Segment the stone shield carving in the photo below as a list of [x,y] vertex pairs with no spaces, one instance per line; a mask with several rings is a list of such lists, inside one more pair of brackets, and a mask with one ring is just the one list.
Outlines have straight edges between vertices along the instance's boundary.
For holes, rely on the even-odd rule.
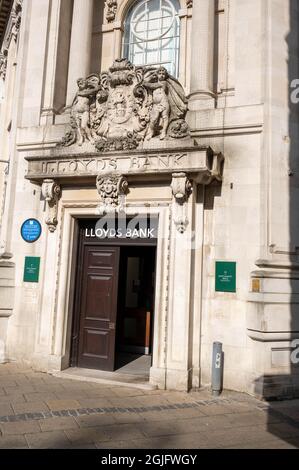
[[62,146],[69,146],[77,143],[80,147],[87,141],[91,142],[99,152],[107,151],[130,150],[142,146],[143,142],[156,138],[162,140],[183,138],[189,136],[189,130],[185,118],[187,111],[187,101],[182,87],[178,81],[170,75],[164,67],[138,67],[133,65],[126,59],[117,59],[108,71],[100,74],[93,74],[86,78],[77,79],[78,90],[74,99],[71,111],[71,129],[63,139]]

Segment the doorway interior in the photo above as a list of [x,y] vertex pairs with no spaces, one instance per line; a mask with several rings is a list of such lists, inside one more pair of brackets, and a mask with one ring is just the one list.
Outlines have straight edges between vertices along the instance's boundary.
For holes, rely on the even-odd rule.
[[73,322],[70,367],[91,369],[135,375],[148,375],[151,364],[153,339],[156,256],[156,241],[146,240],[106,240],[91,238],[86,235],[86,228],[91,223],[80,221],[79,240]]

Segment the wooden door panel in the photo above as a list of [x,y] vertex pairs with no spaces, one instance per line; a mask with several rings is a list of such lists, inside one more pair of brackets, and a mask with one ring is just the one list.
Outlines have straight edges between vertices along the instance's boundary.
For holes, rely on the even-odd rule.
[[87,292],[93,295],[86,295],[85,315],[85,319],[98,320],[105,320],[110,321],[111,312],[113,299],[111,295],[113,293],[113,289],[114,275],[96,275],[92,274],[88,276],[87,283]]
[[111,253],[99,252],[89,251],[88,256],[88,264],[89,268],[93,268],[93,267],[97,268],[99,267],[111,270],[115,263],[115,253]]
[[84,344],[85,342],[84,356],[93,358],[108,359],[109,353],[109,332],[105,331],[98,330],[94,330],[89,328],[85,328],[84,333]]
[[112,371],[114,367],[115,343],[115,326],[117,311],[118,277],[120,247],[106,247],[94,245],[85,245],[83,253],[82,289],[80,303],[80,325],[78,355],[78,366],[81,367]]

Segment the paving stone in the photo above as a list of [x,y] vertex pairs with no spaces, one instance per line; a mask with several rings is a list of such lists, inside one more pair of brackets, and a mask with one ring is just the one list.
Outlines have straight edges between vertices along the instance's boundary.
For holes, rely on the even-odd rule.
[[99,398],[84,398],[78,400],[80,404],[79,408],[99,408],[106,407],[104,408],[111,407],[115,406],[117,405],[113,405],[110,400]]
[[0,437],[0,449],[28,449],[28,445],[26,440],[24,436],[22,435],[16,435],[12,436]]
[[59,418],[54,418],[39,420],[39,422],[42,432],[51,431],[56,431],[70,429],[78,429],[78,425],[76,421],[73,417],[63,417]]
[[157,396],[139,396],[135,401],[135,406],[142,406],[146,407],[153,406],[158,406],[165,405],[169,404],[169,402],[165,397]]
[[70,443],[63,431],[51,431],[47,432],[33,434],[26,434],[26,439],[30,449],[65,449],[70,447]]
[[115,424],[116,422],[114,416],[114,414],[110,414],[102,413],[101,414],[97,414],[88,416],[84,416],[76,417],[76,421],[81,428],[92,427],[97,427],[104,426],[108,424]]
[[119,387],[114,387],[113,390],[115,394],[116,395],[120,397],[124,397],[122,396],[129,397],[142,396],[146,393],[142,390],[133,388]]
[[13,410],[9,403],[5,404],[0,404],[0,417],[2,416],[6,416],[14,414],[13,411]]
[[55,400],[57,399],[56,395],[52,392],[35,392],[31,393],[25,393],[24,396],[26,401],[30,403],[31,402],[41,402],[51,400]]
[[283,439],[286,438],[295,438],[299,437],[299,427],[290,425],[292,424],[285,423],[281,422],[283,423],[275,423],[267,424],[263,427],[266,431],[272,435]]
[[[188,420],[182,420],[180,421],[156,421],[151,423],[147,422],[139,426],[142,431],[146,436],[150,437],[154,437],[172,435],[177,435],[189,433],[192,429],[190,428]],[[203,429],[207,428],[203,423]]]
[[141,438],[145,436],[141,430],[136,425],[132,424],[118,424],[116,425],[112,425],[108,426],[105,428],[105,432],[111,440],[123,440],[136,439]]
[[81,406],[79,402],[75,400],[48,400],[50,401],[46,401],[46,403],[50,410],[58,411],[61,410],[76,409],[81,408]]
[[109,398],[116,397],[118,396],[114,390],[108,388],[105,388],[101,389],[90,389],[83,392],[81,393],[84,393],[86,397],[91,398]]
[[132,440],[128,440],[126,441],[119,441],[111,442],[113,441],[99,442],[95,444],[95,445],[97,449],[132,449],[136,446],[134,446],[134,441]]
[[131,408],[139,407],[144,406],[142,403],[140,403],[138,399],[140,397],[116,397],[118,398],[113,397],[109,399],[109,403],[110,403],[112,407]]
[[0,396],[0,405],[5,404],[18,404],[25,403],[25,399],[23,395],[23,394],[13,394],[8,395]]
[[6,395],[14,396],[21,395],[28,393],[36,393],[36,388],[32,385],[30,383],[25,385],[20,385],[16,387],[5,387],[5,391]]
[[113,413],[113,417],[117,423],[124,423],[122,424],[131,423],[144,423],[145,421],[145,417],[146,413],[135,413],[126,412],[122,413]]
[[265,423],[265,424],[270,423],[278,423],[282,421],[282,418],[262,411],[251,411],[250,413],[246,413],[234,414],[229,415],[229,420],[232,426],[244,426],[257,425]]
[[61,390],[53,392],[53,395],[55,395],[55,399],[62,400],[76,400],[81,401],[79,400],[84,399],[88,398],[86,392],[84,391],[77,390],[73,391],[65,390]]
[[11,379],[5,377],[4,379],[1,379],[1,387],[16,387],[17,385],[16,381],[12,380],[9,380]]
[[212,404],[210,405],[204,405],[206,406],[200,405],[198,407],[199,411],[203,414],[211,416],[212,415],[223,415],[232,413],[232,409],[229,407],[225,405],[221,404]]
[[17,404],[13,404],[12,406],[16,414],[27,413],[37,413],[45,411],[45,412],[50,410],[49,409],[45,403],[41,402],[29,402],[31,403],[25,402],[27,403]]
[[39,422],[31,420],[33,421],[24,421],[8,423],[2,423],[0,424],[0,428],[4,436],[7,435],[12,435],[16,434],[17,435],[31,433],[40,433],[40,428],[38,423]]
[[100,428],[97,427],[91,427],[89,428],[84,428],[77,430],[66,430],[65,433],[72,444],[78,446],[82,444],[101,442],[108,441],[109,438],[101,426]]

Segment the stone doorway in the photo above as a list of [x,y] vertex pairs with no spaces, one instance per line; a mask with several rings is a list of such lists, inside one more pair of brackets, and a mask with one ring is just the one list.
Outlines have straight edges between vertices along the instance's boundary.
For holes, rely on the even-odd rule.
[[118,239],[112,236],[97,237],[98,231],[94,229],[97,220],[80,220],[78,255],[76,271],[76,282],[72,336],[72,349],[70,365],[74,367],[107,371],[111,372],[119,370],[123,373],[134,373],[142,369],[143,375],[149,375],[153,340],[154,308],[156,253],[156,240],[141,238],[124,238]]

